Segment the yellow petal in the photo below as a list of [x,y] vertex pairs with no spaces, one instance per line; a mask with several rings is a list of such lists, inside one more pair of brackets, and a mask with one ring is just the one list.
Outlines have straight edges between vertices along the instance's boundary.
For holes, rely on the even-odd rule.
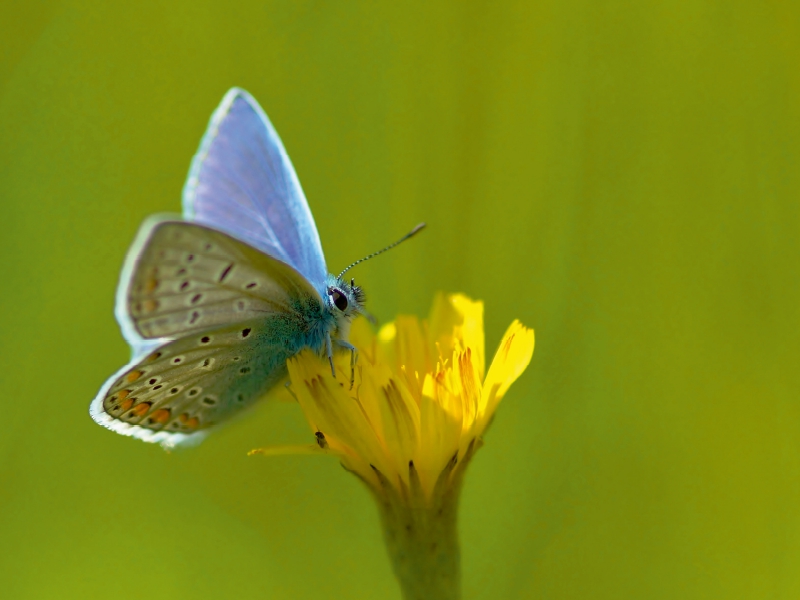
[[447,295],[439,293],[434,300],[429,319],[429,326],[432,345],[438,344],[442,357],[450,357],[455,350],[462,350],[468,347],[472,349],[473,364],[480,379],[483,379],[485,372],[485,351],[483,315],[483,302],[473,300],[462,294],[455,294]]
[[[444,409],[440,402],[430,395],[423,395],[420,404],[420,440],[423,445],[415,461],[415,465],[420,475],[421,483],[429,495],[439,475],[458,447],[462,431],[461,419]],[[429,392],[434,389],[434,382],[427,377]]]
[[[359,354],[359,361],[366,360],[371,364],[375,364],[377,358],[375,354],[376,348],[376,344],[375,335],[372,329],[372,325],[364,318],[354,320],[351,326],[349,340],[352,344],[358,348]],[[346,353],[349,361],[349,353]]]
[[419,408],[402,383],[392,380],[391,384],[382,390],[384,395],[381,403],[383,422],[384,426],[383,433],[388,455],[392,460],[395,471],[405,480],[407,480],[407,466],[410,460],[417,459],[418,452],[420,419]]
[[280,445],[254,449],[248,452],[248,456],[259,455],[268,456],[291,455],[326,454],[326,451],[316,444],[306,444],[304,445]]
[[393,366],[397,373],[404,367],[411,373],[424,373],[431,368],[432,362],[428,340],[424,334],[422,325],[417,317],[413,316],[399,315],[395,321],[396,333],[394,341],[394,356],[395,362]]
[[383,343],[393,342],[396,336],[397,330],[394,322],[390,322],[382,326],[379,331],[378,336],[380,342]]
[[534,349],[534,331],[515,320],[508,328],[495,355],[483,386],[480,413],[481,428],[484,428],[494,412],[498,403],[502,398],[510,386],[526,368],[530,362]]
[[459,396],[461,400],[463,420],[462,428],[465,432],[470,429],[475,421],[479,418],[481,405],[482,381],[478,375],[471,347],[454,357],[454,375],[458,378],[460,386]]
[[348,395],[343,381],[333,380],[327,363],[310,351],[303,351],[297,356],[286,362],[292,382],[292,388],[305,415],[312,429],[323,433],[333,449],[349,454],[381,469],[386,469],[387,462],[383,447],[359,403]]

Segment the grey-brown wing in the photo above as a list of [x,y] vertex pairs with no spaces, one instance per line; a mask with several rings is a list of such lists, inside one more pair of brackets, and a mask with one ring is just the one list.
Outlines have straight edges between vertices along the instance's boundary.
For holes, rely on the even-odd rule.
[[300,297],[321,301],[318,291],[292,267],[216,230],[191,223],[155,217],[146,221],[129,253],[120,283],[117,299],[117,316],[126,337],[135,349],[143,339],[175,338],[214,327],[293,310],[293,301]]

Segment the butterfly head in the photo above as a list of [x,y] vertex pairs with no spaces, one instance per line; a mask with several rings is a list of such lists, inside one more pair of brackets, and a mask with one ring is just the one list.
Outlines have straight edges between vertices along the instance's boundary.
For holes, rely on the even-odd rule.
[[327,292],[326,302],[330,308],[333,314],[337,317],[337,321],[344,319],[348,321],[359,314],[364,313],[365,294],[362,288],[356,285],[353,278],[348,282],[340,277],[335,277],[331,275],[328,279],[326,292]]

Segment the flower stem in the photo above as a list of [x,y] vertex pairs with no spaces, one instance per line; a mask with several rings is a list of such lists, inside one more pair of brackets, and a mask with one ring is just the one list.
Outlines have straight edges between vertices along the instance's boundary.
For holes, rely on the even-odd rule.
[[457,528],[457,511],[464,471],[481,442],[473,438],[459,463],[457,451],[442,470],[430,495],[425,493],[413,461],[408,462],[408,485],[401,478],[394,484],[372,465],[379,486],[367,484],[378,503],[384,539],[394,572],[399,582],[404,600],[459,600],[461,595],[460,582],[460,552]]
[[460,555],[456,524],[456,505],[443,509],[432,507],[427,508],[389,507],[384,504],[381,508],[384,538],[395,575],[399,580],[404,600],[458,600],[460,596]]

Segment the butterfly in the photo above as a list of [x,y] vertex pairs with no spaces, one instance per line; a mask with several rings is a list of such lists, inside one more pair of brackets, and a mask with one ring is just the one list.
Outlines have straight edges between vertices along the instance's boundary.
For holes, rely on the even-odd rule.
[[366,313],[364,290],[342,276],[351,267],[404,241],[422,228],[423,223],[395,243],[356,262],[336,276],[328,273],[314,220],[293,167],[272,124],[255,99],[242,89],[232,88],[214,113],[192,164],[183,192],[183,217],[156,214],[144,221],[127,255],[117,290],[115,315],[132,350],[132,361],[107,380],[89,407],[94,421],[116,432],[168,447],[199,441],[216,425],[257,401],[286,376],[286,360],[307,347],[328,358],[334,378],[333,351],[344,350],[351,352],[351,372],[357,356],[347,337],[352,319]]

